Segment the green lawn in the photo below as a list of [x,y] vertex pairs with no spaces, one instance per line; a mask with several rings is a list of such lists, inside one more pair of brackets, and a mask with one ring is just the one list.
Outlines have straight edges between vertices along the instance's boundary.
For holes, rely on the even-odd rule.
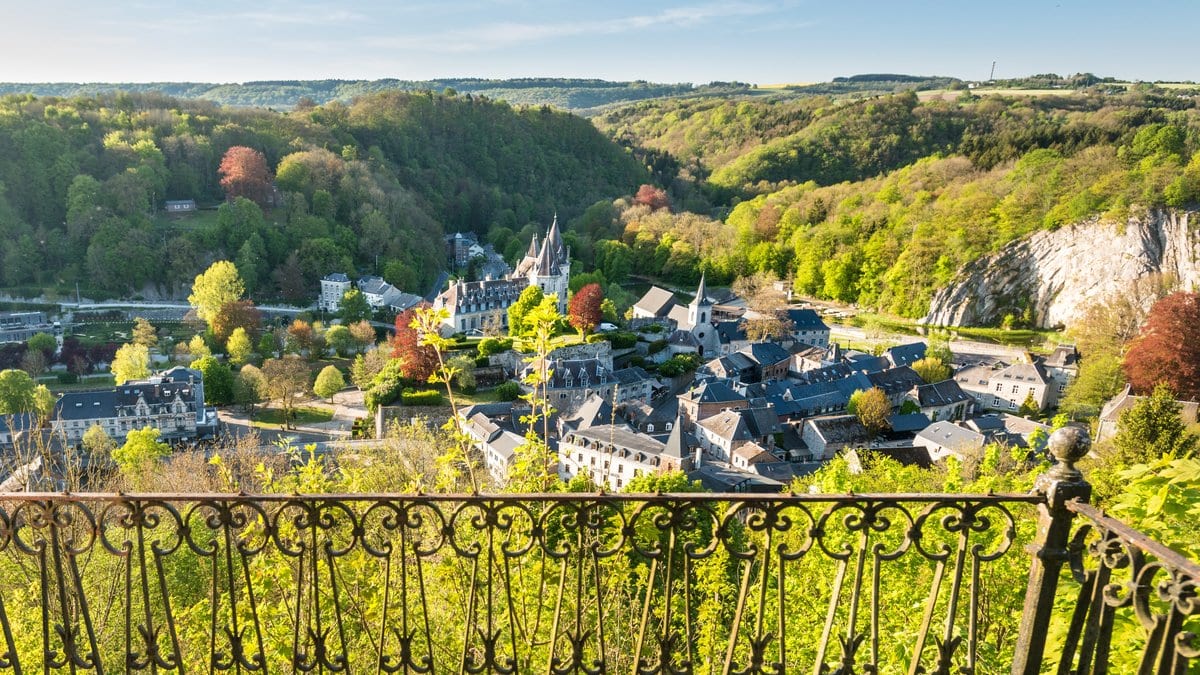
[[216,226],[218,218],[218,212],[215,208],[208,210],[199,210],[193,213],[184,215],[170,215],[164,212],[157,213],[154,220],[155,226],[175,230],[200,230]]
[[[332,411],[326,409],[309,407],[300,407],[295,409],[293,423],[297,425],[303,425],[323,423],[331,420],[333,415]],[[277,428],[283,424],[283,415],[281,410],[276,408],[258,409],[254,414],[251,422],[253,426],[263,428]]]

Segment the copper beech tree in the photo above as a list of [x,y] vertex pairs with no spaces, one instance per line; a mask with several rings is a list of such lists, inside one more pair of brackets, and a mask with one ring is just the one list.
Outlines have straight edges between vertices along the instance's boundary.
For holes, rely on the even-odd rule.
[[1166,384],[1179,399],[1192,400],[1200,399],[1200,294],[1188,292],[1177,292],[1155,302],[1138,336],[1130,342],[1123,364],[1124,371],[1135,392],[1148,395],[1160,384]]
[[392,358],[402,360],[401,373],[405,378],[419,382],[427,382],[438,366],[438,357],[435,348],[422,342],[419,331],[414,324],[416,313],[411,309],[400,313],[395,319],[395,333],[389,340]]
[[267,196],[271,191],[272,177],[264,155],[259,151],[243,146],[232,146],[226,151],[219,166],[220,184],[226,193],[227,199],[232,200],[239,196],[248,198],[261,206],[265,205]]
[[579,331],[581,335],[585,336],[597,326],[602,320],[601,304],[603,300],[603,291],[598,283],[591,283],[583,286],[571,298],[568,309],[568,318],[571,325]]

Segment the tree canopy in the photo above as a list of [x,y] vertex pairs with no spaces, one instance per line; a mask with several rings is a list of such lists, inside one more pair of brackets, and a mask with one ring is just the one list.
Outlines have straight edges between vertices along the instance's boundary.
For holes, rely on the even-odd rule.
[[1154,304],[1139,334],[1130,344],[1124,362],[1124,372],[1137,393],[1149,393],[1161,384],[1165,384],[1179,396],[1191,400],[1200,399],[1200,294],[1189,292],[1178,292],[1165,297]]

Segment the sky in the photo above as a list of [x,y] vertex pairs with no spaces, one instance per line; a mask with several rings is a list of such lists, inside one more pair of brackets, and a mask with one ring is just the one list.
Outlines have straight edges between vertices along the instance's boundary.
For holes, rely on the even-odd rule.
[[1200,80],[1200,42],[1194,38],[1200,7],[1195,0],[1002,0],[994,1],[743,0],[662,2],[618,0],[354,0],[318,2],[307,0],[140,0],[0,0],[0,82],[238,82],[280,79],[429,79],[455,77],[570,77],[700,83],[734,80],[759,84],[816,82],[863,72],[955,76],[969,80],[987,79],[994,60],[997,79],[1050,72],[1066,75],[1083,72],[1132,80]]

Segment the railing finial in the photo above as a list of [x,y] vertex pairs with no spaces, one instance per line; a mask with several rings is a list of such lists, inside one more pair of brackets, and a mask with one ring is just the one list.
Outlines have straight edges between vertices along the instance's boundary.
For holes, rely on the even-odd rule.
[[1086,431],[1077,427],[1063,427],[1053,432],[1048,441],[1048,451],[1058,462],[1048,472],[1054,480],[1076,482],[1083,480],[1083,475],[1074,464],[1086,456],[1090,450],[1091,442]]

